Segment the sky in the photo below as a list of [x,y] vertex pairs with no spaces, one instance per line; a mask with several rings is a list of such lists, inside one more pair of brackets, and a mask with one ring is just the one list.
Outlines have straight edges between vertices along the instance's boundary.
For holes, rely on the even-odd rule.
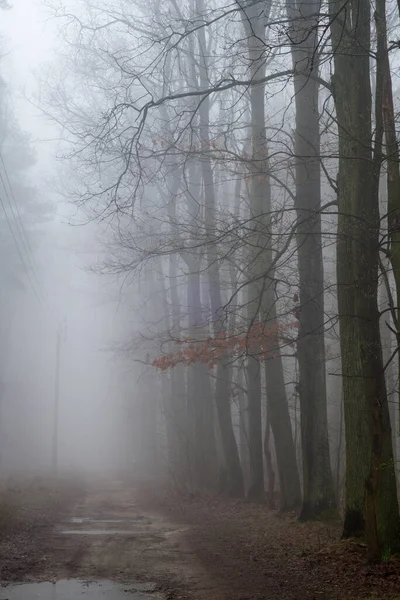
[[[56,61],[58,48],[56,23],[48,17],[42,0],[14,0],[12,9],[1,14],[0,30],[7,52],[2,62],[2,74],[14,90],[19,122],[23,129],[31,133],[38,160],[30,175],[39,192],[53,203],[54,213],[52,220],[41,226],[41,243],[35,255],[35,261],[40,280],[41,307],[29,286],[19,297],[12,329],[12,343],[8,354],[6,379],[10,382],[18,381],[27,392],[21,392],[23,397],[17,399],[5,398],[2,402],[13,406],[1,407],[3,414],[13,414],[15,423],[8,434],[14,442],[29,428],[29,434],[21,451],[21,465],[34,453],[41,468],[49,464],[49,450],[51,441],[54,387],[56,328],[59,320],[67,318],[68,335],[61,352],[60,395],[60,462],[68,466],[79,465],[114,464],[120,450],[117,443],[119,411],[117,399],[121,365],[107,349],[114,340],[122,326],[122,317],[116,303],[109,303],[110,283],[86,270],[97,259],[96,251],[91,254],[81,252],[87,245],[96,248],[97,229],[95,225],[80,227],[70,225],[70,215],[76,211],[50,189],[49,183],[57,174],[57,143],[47,141],[57,138],[58,132],[31,102],[40,92],[35,75],[40,75],[49,63]],[[14,416],[17,412],[25,412],[25,419]]]
[[30,106],[28,102],[22,100],[22,93],[29,95],[37,91],[37,83],[35,79],[35,74],[40,73],[43,68],[54,60],[57,47],[57,29],[54,20],[49,17],[49,13],[43,0],[16,0],[11,3],[13,9],[2,12],[0,30],[5,38],[7,55],[3,61],[7,79],[12,81],[19,94],[20,116],[20,121],[23,126],[30,129],[34,135],[39,137],[45,124],[39,113]]

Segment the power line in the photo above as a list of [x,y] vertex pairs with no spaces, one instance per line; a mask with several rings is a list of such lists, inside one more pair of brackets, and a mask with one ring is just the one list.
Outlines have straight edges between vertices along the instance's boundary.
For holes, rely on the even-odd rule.
[[14,204],[14,208],[2,175],[0,170],[0,177],[12,212],[18,232],[25,247],[25,249],[30,265],[40,287],[41,284],[35,268],[32,249],[29,243],[29,240],[25,230],[17,202],[14,193],[5,163],[1,151],[0,152],[0,160],[2,164],[8,185]]
[[[23,223],[19,209],[18,204],[15,197],[13,189],[3,157],[3,156],[0,150],[0,158],[6,178],[11,195],[13,199],[15,208],[15,212],[13,211],[14,216],[18,228],[18,222],[20,226],[20,234],[23,241],[25,245],[27,250],[27,254],[32,253],[32,249],[29,242]],[[8,196],[7,190],[0,170],[0,177],[7,196]],[[8,199],[12,209],[12,205],[9,196]]]
[[[20,259],[29,280],[31,287],[40,306],[44,310],[43,302],[39,295],[38,291],[41,290],[43,294],[44,302],[48,311],[54,316],[54,314],[50,307],[45,294],[44,286],[39,277],[37,270],[35,266],[33,252],[28,239],[21,216],[7,169],[2,155],[0,151],[0,158],[11,195],[9,193],[3,177],[0,170],[0,177],[12,214],[16,229],[22,242],[27,259],[29,263],[30,269],[28,267],[24,257],[5,207],[5,204],[0,195],[0,201],[5,216]],[[31,275],[31,271],[38,288],[37,290],[34,284]]]
[[10,221],[6,211],[4,202],[2,196],[0,196],[0,202],[7,222],[8,226],[16,247],[18,254],[22,264],[27,275],[33,291],[38,302],[42,309],[44,310],[44,307],[40,298],[33,283],[29,270],[26,264],[22,253],[20,248]]

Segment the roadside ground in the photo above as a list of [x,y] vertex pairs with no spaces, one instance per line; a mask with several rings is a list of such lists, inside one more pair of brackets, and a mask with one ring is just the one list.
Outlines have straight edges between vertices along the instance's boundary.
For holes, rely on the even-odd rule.
[[149,595],[139,597],[168,600],[352,600],[364,598],[379,600],[400,599],[400,559],[389,556],[383,565],[369,565],[366,561],[366,546],[356,541],[340,542],[340,526],[336,523],[299,524],[294,515],[281,515],[262,506],[204,496],[199,498],[145,485],[135,485],[126,481],[98,480],[84,483],[72,480],[60,482],[56,487],[50,482],[36,480],[24,485],[6,486],[0,493],[0,583],[21,582],[53,582],[62,580],[99,581],[105,580],[127,584],[135,584]]

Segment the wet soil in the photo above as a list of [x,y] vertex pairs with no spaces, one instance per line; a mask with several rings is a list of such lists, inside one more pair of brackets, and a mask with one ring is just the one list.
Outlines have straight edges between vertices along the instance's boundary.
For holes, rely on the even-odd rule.
[[155,584],[146,584],[124,585],[109,581],[103,580],[99,582],[85,581],[81,581],[73,579],[68,579],[55,582],[51,582],[20,584],[9,585],[0,589],[0,600],[75,600],[79,598],[86,600],[156,600],[156,596],[160,598],[158,594],[154,595],[155,589]]
[[[33,587],[14,586],[0,589],[0,599],[17,600],[69,600],[77,597],[139,600],[358,600],[362,598],[372,600],[400,599],[400,561],[394,556],[381,565],[367,564],[365,545],[356,541],[340,542],[340,523],[326,523],[298,524],[295,515],[282,515],[265,507],[209,497],[186,496],[121,481],[95,482],[84,489],[68,485],[63,491],[30,490],[28,506],[12,520],[14,524],[8,531],[0,512],[0,583],[19,582]],[[20,506],[26,506],[25,493],[21,493]]]
[[21,581],[28,573],[32,576],[42,572],[46,559],[52,548],[52,534],[55,524],[67,517],[70,509],[83,495],[84,486],[82,482],[75,480],[66,480],[56,484],[40,477],[28,482],[10,483],[3,483],[0,487],[0,582]]
[[[29,557],[20,544],[19,549],[25,557],[14,570],[11,564],[8,570],[1,569],[2,542],[0,538],[0,583],[6,584],[12,581],[27,583],[58,582],[55,588],[46,583],[45,588],[31,588],[27,596],[18,596],[27,588],[4,588],[11,593],[3,597],[13,600],[36,597],[33,593],[44,591],[46,595],[37,597],[54,600],[74,598],[61,582],[69,579],[72,593],[77,585],[81,593],[88,593],[88,589],[82,587],[82,582],[92,583],[105,584],[105,580],[136,587],[154,582],[155,588],[150,592],[152,600],[158,599],[214,597],[205,591],[211,589],[207,572],[191,548],[186,537],[187,529],[174,520],[162,516],[155,510],[139,507],[136,500],[138,493],[134,486],[121,481],[98,481],[90,485],[75,500],[70,498],[69,509],[58,512],[58,517],[33,531],[29,549]],[[138,590],[132,598],[142,598],[143,591]]]
[[171,519],[178,519],[186,528],[186,536],[192,551],[201,561],[213,585],[212,595],[199,596],[211,600],[400,600],[400,558],[395,556],[388,556],[387,561],[379,565],[367,563],[366,545],[359,540],[341,541],[341,523],[337,521],[299,524],[296,514],[283,515],[264,506],[250,504],[244,501],[231,501],[209,496],[197,497],[158,490],[142,489],[142,504],[153,507]]

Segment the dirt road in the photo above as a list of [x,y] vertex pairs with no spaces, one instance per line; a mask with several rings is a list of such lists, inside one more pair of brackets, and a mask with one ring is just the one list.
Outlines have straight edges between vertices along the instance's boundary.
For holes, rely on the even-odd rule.
[[[126,591],[138,590],[138,594],[132,597],[159,599],[213,597],[206,573],[192,552],[186,538],[186,529],[178,526],[150,510],[144,510],[135,503],[135,488],[120,481],[104,481],[89,485],[80,501],[74,504],[48,532],[46,542],[46,550],[33,572],[24,573],[20,581],[43,582],[62,582],[59,587],[64,589],[67,579],[86,581],[104,581],[119,582],[131,586]],[[8,591],[7,598],[34,597],[33,592],[39,597],[48,589],[35,587],[26,592],[26,596],[15,596]],[[76,598],[75,593],[68,595],[68,590],[56,596],[62,598]],[[104,592],[105,597],[115,598],[112,594]]]
[[312,523],[299,525],[295,515],[281,515],[262,506],[208,496],[196,497],[172,493],[144,486],[137,487],[122,481],[97,481],[73,492],[69,484],[58,493],[58,502],[48,501],[49,489],[35,489],[30,494],[28,516],[23,518],[23,526],[3,536],[0,529],[0,583],[17,582],[25,584],[12,587],[0,588],[0,600],[71,600],[84,596],[83,600],[287,600],[352,600],[369,597],[378,600],[399,599],[400,581],[400,560],[395,556],[379,566],[366,563],[365,545],[357,541],[340,542],[340,524]]

